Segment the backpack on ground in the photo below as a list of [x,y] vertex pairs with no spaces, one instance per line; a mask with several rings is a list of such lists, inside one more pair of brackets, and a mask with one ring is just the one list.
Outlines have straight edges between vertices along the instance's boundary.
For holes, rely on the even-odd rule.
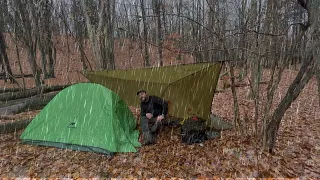
[[195,117],[187,119],[186,119],[181,127],[182,142],[188,144],[199,143],[203,142],[208,139],[206,133],[206,121],[203,119]]

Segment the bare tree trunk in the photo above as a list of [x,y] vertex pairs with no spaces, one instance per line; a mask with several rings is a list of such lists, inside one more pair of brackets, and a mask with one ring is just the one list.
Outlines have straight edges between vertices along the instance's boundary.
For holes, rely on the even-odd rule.
[[107,25],[106,23],[107,30],[106,37],[105,41],[107,49],[107,56],[108,62],[107,69],[115,69],[116,67],[115,68],[114,50],[114,31],[115,13],[115,0],[111,0],[107,2],[107,8],[108,12],[107,13]]
[[26,88],[26,85],[25,80],[24,73],[22,69],[21,61],[20,56],[18,45],[18,41],[19,42],[17,38],[16,37],[14,38],[16,53],[19,66],[19,69],[22,76],[23,86],[23,90],[27,89]]
[[285,65],[282,65],[276,73],[276,68],[278,65],[277,61],[273,61],[275,62],[272,64],[271,76],[267,89],[267,101],[264,107],[263,116],[263,125],[262,129],[263,139],[263,149],[265,149],[266,145],[266,137],[267,139],[266,132],[267,125],[269,122],[269,115],[273,101],[275,91],[278,86],[279,82],[280,82],[282,73],[285,67]]
[[[320,105],[320,68],[318,64],[318,69],[316,73],[316,76],[318,85],[318,89],[319,103],[319,107]],[[318,59],[320,58],[319,56]]]
[[44,78],[47,78],[48,77],[47,68],[47,63],[46,54],[44,46],[44,43],[39,42],[39,47],[41,54],[41,59],[42,71],[44,75]]
[[167,35],[168,35],[166,26],[167,26],[165,15],[166,15],[166,11],[165,7],[166,3],[166,0],[160,0],[161,4],[161,6],[160,6],[162,11],[162,15],[163,27],[163,36],[162,34],[163,38],[162,37],[163,41]]
[[[286,111],[290,106],[294,100],[298,97],[300,93],[304,88],[305,86],[313,76],[316,73],[319,62],[314,56],[310,56],[304,60],[300,69],[294,80],[289,87],[284,98],[283,98],[278,106],[275,110],[271,118],[271,120],[268,124],[266,131],[266,145],[270,153],[272,153],[275,144],[277,133],[279,129],[281,121]],[[297,40],[301,39],[303,35],[309,28],[311,25],[311,29],[318,24],[316,22],[316,14],[318,11],[315,5],[313,0],[310,0],[304,3],[302,1],[298,1],[302,7],[306,9],[308,14],[308,21],[304,24],[299,24],[302,30]],[[315,35],[317,31],[313,31],[311,35]],[[318,39],[313,39],[314,42],[317,42]]]
[[[197,22],[201,22],[201,2],[202,1],[198,0],[197,5],[197,11],[196,9],[197,15]],[[198,38],[196,42],[201,42],[202,40],[202,34],[201,27],[200,25],[202,24],[197,24],[197,34],[196,38]],[[197,48],[197,56],[199,57],[199,61],[202,62],[204,62],[204,60],[201,52],[203,49],[202,45],[200,43],[199,46]]]
[[181,13],[182,9],[182,0],[179,0],[178,11],[178,30],[179,34],[178,47],[179,49],[177,59],[179,60],[183,60],[183,56],[181,54],[182,45],[184,37],[183,34],[183,18],[179,17],[183,14]]
[[310,20],[312,25],[312,34],[313,48],[312,53],[315,61],[317,61],[317,64],[315,72],[316,76],[315,76],[317,81],[318,87],[319,105],[320,107],[320,46],[320,17],[319,19],[320,13],[320,5],[319,1],[314,0],[310,0],[312,1],[308,3],[311,3],[310,10],[311,11]]
[[295,79],[291,84],[285,96],[280,103],[274,112],[272,116],[271,120],[268,125],[266,130],[267,138],[267,143],[269,151],[270,152],[272,152],[274,145],[275,145],[276,137],[280,124],[281,121],[286,111],[304,88],[305,86],[309,81],[315,73],[315,70],[314,63],[312,63],[313,59],[312,57],[312,59],[308,59],[306,63],[305,61],[300,69],[298,74]]
[[0,52],[0,62],[1,70],[0,68],[1,72],[0,70],[1,73],[0,74],[3,75],[4,75],[4,81],[7,82],[7,74],[4,67],[4,61],[2,57],[2,55]]
[[[197,42],[197,29],[198,25],[194,23],[192,25],[192,29],[191,34],[193,42]],[[193,48],[193,56],[195,60],[196,63],[199,63],[201,60],[198,55],[198,50],[197,45],[194,45]],[[196,14],[196,0],[192,0],[192,19],[194,19],[195,21],[196,16],[197,12]]]
[[[130,67],[131,68],[133,67],[132,62],[132,58],[135,51],[134,48],[133,42],[135,39],[135,35],[133,34],[138,34],[139,46],[140,51],[141,49],[141,55],[143,55],[143,48],[141,36],[140,31],[140,20],[137,20],[136,27],[137,25],[137,32],[134,31],[134,28],[131,28],[130,24],[129,17],[126,6],[124,4],[124,6],[126,13],[127,19],[127,23],[128,31],[127,31],[129,35],[129,47]],[[138,16],[138,6],[135,6],[136,15]],[[133,53],[132,51],[133,49]]]
[[[1,53],[0,56],[0,72],[1,74],[5,74],[5,72],[2,58]],[[6,78],[5,81],[6,83]]]
[[[42,83],[41,76],[41,71],[37,64],[36,60],[37,44],[39,36],[39,26],[38,22],[39,18],[39,14],[37,14],[39,11],[39,6],[36,6],[32,1],[28,1],[25,3],[18,0],[13,0],[15,1],[11,1],[13,9],[14,17],[11,19],[14,19],[14,26],[18,27],[17,30],[17,35],[26,48],[28,52],[28,58],[27,58],[33,73],[35,80],[35,85],[40,89]],[[26,14],[31,14],[27,17]]]
[[78,42],[80,53],[80,58],[83,66],[83,70],[86,71],[88,67],[87,66],[85,62],[86,60],[86,58],[83,45],[83,38],[84,37],[80,36]]
[[[247,0],[242,0],[241,11],[241,17],[239,19],[240,21],[239,26],[241,34],[240,38],[240,42],[239,44],[240,48],[245,48],[247,47],[247,35],[246,28],[247,30],[246,12]],[[241,49],[240,54],[241,52],[240,59],[243,64],[244,62],[245,67],[244,68],[244,74],[247,75],[247,63],[248,65],[247,58],[247,52],[242,49]]]
[[[55,77],[54,72],[54,60],[55,62],[54,55],[54,51],[55,51],[52,40],[52,30],[51,26],[52,22],[51,23],[52,11],[53,1],[49,0],[45,0],[45,1],[40,2],[40,8],[41,8],[39,13],[40,15],[39,26],[40,24],[39,31],[39,37],[40,35],[39,42],[39,48],[41,53],[42,65],[42,71],[45,79],[46,78],[53,78]],[[62,8],[62,12],[63,18],[65,18],[65,14]],[[68,32],[67,28],[66,28],[65,32]]]
[[37,87],[40,87],[42,83],[41,82],[41,72],[36,62],[36,45],[34,45],[34,47],[31,47],[29,50],[28,56],[28,60],[31,66],[32,71],[35,79],[35,83]]
[[48,34],[49,43],[48,48],[48,63],[49,67],[48,72],[48,77],[51,78],[55,78],[55,71],[54,73],[56,58],[56,49],[52,41],[52,32],[49,33],[51,34]]
[[[71,12],[74,18],[74,24],[75,38],[79,47],[80,53],[80,59],[82,63],[82,67],[84,71],[86,71],[88,67],[87,68],[86,61],[87,61],[83,46],[85,33],[85,27],[82,14],[83,14],[81,11],[81,6],[79,1],[73,1],[72,6],[72,10]],[[89,64],[90,66],[90,63]]]
[[0,40],[0,67],[1,67],[0,71],[1,73],[1,69],[5,74],[4,82],[5,81],[6,83],[8,78],[11,82],[13,82],[12,73],[10,65],[8,61],[8,58],[6,50],[6,45],[3,33],[6,25],[5,22],[5,16],[8,15],[8,11],[7,2],[6,0],[2,1],[0,1]]
[[[254,95],[255,107],[255,114],[254,118],[255,122],[255,131],[256,139],[258,136],[258,125],[259,113],[260,89],[260,82],[262,74],[262,65],[261,61],[262,59],[260,54],[261,54],[259,39],[259,35],[257,32],[256,37],[255,49],[258,50],[258,57],[252,60],[256,61],[254,63],[254,68],[255,68],[253,72],[255,73],[253,74],[251,74],[255,77],[254,79],[252,92],[254,92],[253,97]],[[257,23],[257,31],[258,33],[260,31],[261,21],[262,2],[263,1],[259,0],[259,9]]]
[[230,77],[231,81],[231,87],[234,103],[233,102],[234,106],[234,124],[236,128],[238,127],[242,135],[243,133],[243,128],[242,124],[240,120],[239,111],[239,105],[236,91],[235,86],[235,81],[234,66],[231,62],[230,65],[230,71],[231,79]]
[[[259,64],[258,60],[259,62],[258,56],[257,58],[255,54],[252,54],[248,60],[249,65],[251,72],[251,77],[250,75],[252,87],[250,92],[249,97],[251,99],[255,99],[255,94],[257,95],[260,93],[254,91],[258,90],[259,79],[258,76],[259,72],[258,70]],[[251,5],[249,13],[249,28],[252,29],[257,30],[257,20],[258,14],[257,10],[258,5],[257,0],[252,0],[251,3]],[[248,38],[251,39],[250,48],[253,52],[257,52],[258,46],[257,48],[258,38],[257,40],[258,34],[256,37],[252,37],[255,35],[250,35],[252,36]]]
[[[100,41],[101,28],[103,19],[101,18],[99,20],[99,24],[97,28],[97,31],[93,26],[91,20],[89,16],[89,9],[86,4],[85,0],[81,0],[81,3],[85,18],[86,25],[90,41],[91,45],[91,48],[94,59],[96,63],[96,67],[99,69],[103,69],[103,60],[101,56],[100,51],[99,45]],[[102,15],[105,11],[105,2],[102,2],[100,6],[99,15],[100,18]]]
[[[215,22],[216,12],[215,7],[217,2],[215,1],[217,0],[207,0],[207,4],[209,5],[208,22],[208,27],[213,31],[215,31]],[[214,54],[212,50],[215,46],[214,42],[214,36],[210,33],[207,35],[209,36],[208,41],[208,47],[209,51],[207,53],[209,54],[207,55],[210,61],[213,61],[215,58]]]
[[46,37],[47,46],[46,51],[47,49],[48,67],[48,72],[47,77],[50,78],[55,78],[55,74],[54,69],[55,69],[56,53],[56,49],[53,42],[52,37],[52,25],[51,18],[53,14],[52,10],[53,2],[52,0],[49,0],[45,1],[45,12],[46,10],[45,17],[45,22],[47,22],[46,29],[45,28],[46,33]]
[[162,7],[160,0],[153,0],[154,2],[154,12],[157,18],[157,29],[156,33],[157,33],[156,43],[158,47],[157,60],[157,66],[163,66],[162,49],[162,33],[161,16],[161,5]]
[[[288,46],[288,37],[284,41],[276,37],[265,37],[265,46],[267,47],[265,50],[266,52],[271,50],[274,51],[273,56],[267,55],[265,64],[267,67],[271,67],[271,77],[267,89],[267,101],[264,105],[263,124],[261,132],[263,135],[263,149],[266,149],[267,144],[267,126],[270,121],[270,112],[273,101],[275,91],[278,86],[280,82],[283,71],[286,67],[288,58],[288,56],[280,52],[292,51],[293,47],[295,47],[291,45],[291,50],[286,50]],[[266,28],[268,33],[279,33],[279,25],[277,17],[279,16],[278,11],[279,7],[277,1],[268,1],[267,10]]]
[[[65,22],[64,26],[65,24],[64,28],[66,33],[66,38],[67,54],[67,63],[66,72],[65,76],[67,77],[68,84],[69,83],[70,85],[71,81],[69,76],[70,72],[70,64],[71,56],[70,58],[71,52],[69,44],[69,37],[67,25]],[[65,15],[63,16],[66,17]],[[63,10],[61,11],[63,12]],[[64,14],[66,13],[64,13],[62,13]]]
[[[6,52],[6,48],[5,41],[2,31],[0,29],[0,61],[2,58],[2,63],[4,67],[6,75],[7,78],[4,80],[6,81],[6,79],[11,79],[10,80],[12,84],[14,82],[13,75],[9,62],[9,60]],[[0,25],[1,27],[1,23]]]
[[144,45],[144,51],[145,57],[144,55],[145,61],[145,66],[150,66],[150,61],[148,47],[148,34],[147,29],[148,29],[146,20],[146,16],[144,4],[144,0],[140,0],[142,16],[143,25],[143,29]]
[[[94,58],[97,63],[98,69],[115,69],[114,50],[114,29],[115,7],[115,1],[99,1],[99,12],[97,17],[98,19],[98,25],[94,24],[91,20],[89,14],[89,9],[86,4],[85,0],[81,0],[81,4],[84,12],[86,24],[88,31],[90,41]],[[95,2],[90,2],[93,3]]]
[[[278,23],[276,18],[278,14],[277,13],[276,8],[277,2],[272,0],[267,0],[267,6],[265,22],[264,30],[268,33],[272,33],[276,32],[276,27]],[[274,47],[276,43],[272,43],[275,39],[274,37],[266,36],[262,39],[264,40],[265,48],[265,52],[272,50],[273,50],[272,48]],[[266,52],[265,63],[265,67],[271,67],[273,66],[273,62],[272,60],[276,57],[271,56],[267,53]]]

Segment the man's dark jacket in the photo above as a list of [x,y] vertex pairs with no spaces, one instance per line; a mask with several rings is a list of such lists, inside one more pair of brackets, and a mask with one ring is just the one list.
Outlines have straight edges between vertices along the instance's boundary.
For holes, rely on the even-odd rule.
[[163,99],[156,96],[149,96],[149,98],[147,102],[141,102],[140,106],[141,108],[141,116],[146,116],[146,113],[150,113],[153,114],[153,117],[158,117],[156,116],[162,115],[166,116],[168,112],[168,102],[167,102]]

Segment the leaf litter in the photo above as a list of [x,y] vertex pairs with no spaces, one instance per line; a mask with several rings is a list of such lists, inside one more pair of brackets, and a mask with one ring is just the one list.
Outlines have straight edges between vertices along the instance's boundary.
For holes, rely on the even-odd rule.
[[[320,177],[320,120],[320,112],[315,79],[312,79],[298,98],[286,112],[279,129],[274,156],[264,152],[257,152],[254,137],[254,124],[253,120],[254,112],[254,102],[247,99],[248,86],[237,88],[240,106],[240,115],[243,119],[246,113],[249,118],[247,135],[243,136],[232,130],[222,132],[221,138],[206,141],[201,144],[186,145],[180,142],[179,128],[166,128],[159,136],[155,145],[140,147],[137,153],[118,153],[112,158],[101,154],[88,152],[80,152],[49,147],[40,147],[22,144],[19,140],[20,131],[12,134],[0,134],[0,177],[17,177],[88,178],[125,177],[130,179],[135,177],[146,178],[155,177],[153,178],[176,177],[183,178],[187,177],[202,178],[209,177],[213,178],[222,177],[276,177],[305,178],[309,177],[313,178]],[[228,89],[224,92],[215,94],[212,111],[222,117],[232,121],[233,117],[232,91]],[[274,99],[273,110],[280,101],[279,97],[283,97],[290,82],[294,77],[294,73],[289,70],[284,73],[287,77],[281,82]],[[139,117],[139,109],[130,107],[135,117]],[[266,87],[262,84],[261,89],[262,99],[265,100],[264,91]],[[25,113],[19,117],[27,114],[35,116],[39,111],[35,113]]]

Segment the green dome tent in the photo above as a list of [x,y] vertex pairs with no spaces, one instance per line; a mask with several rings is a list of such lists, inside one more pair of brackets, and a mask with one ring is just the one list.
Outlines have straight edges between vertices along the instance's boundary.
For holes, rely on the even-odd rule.
[[49,103],[31,122],[20,137],[23,143],[36,145],[51,146],[62,148],[66,148],[75,150],[96,152],[111,155],[116,152],[136,152],[135,148],[141,146],[138,140],[139,133],[136,129],[136,121],[131,111],[121,98],[115,93],[101,85],[90,83],[80,83],[69,87],[63,90],[52,99]]

